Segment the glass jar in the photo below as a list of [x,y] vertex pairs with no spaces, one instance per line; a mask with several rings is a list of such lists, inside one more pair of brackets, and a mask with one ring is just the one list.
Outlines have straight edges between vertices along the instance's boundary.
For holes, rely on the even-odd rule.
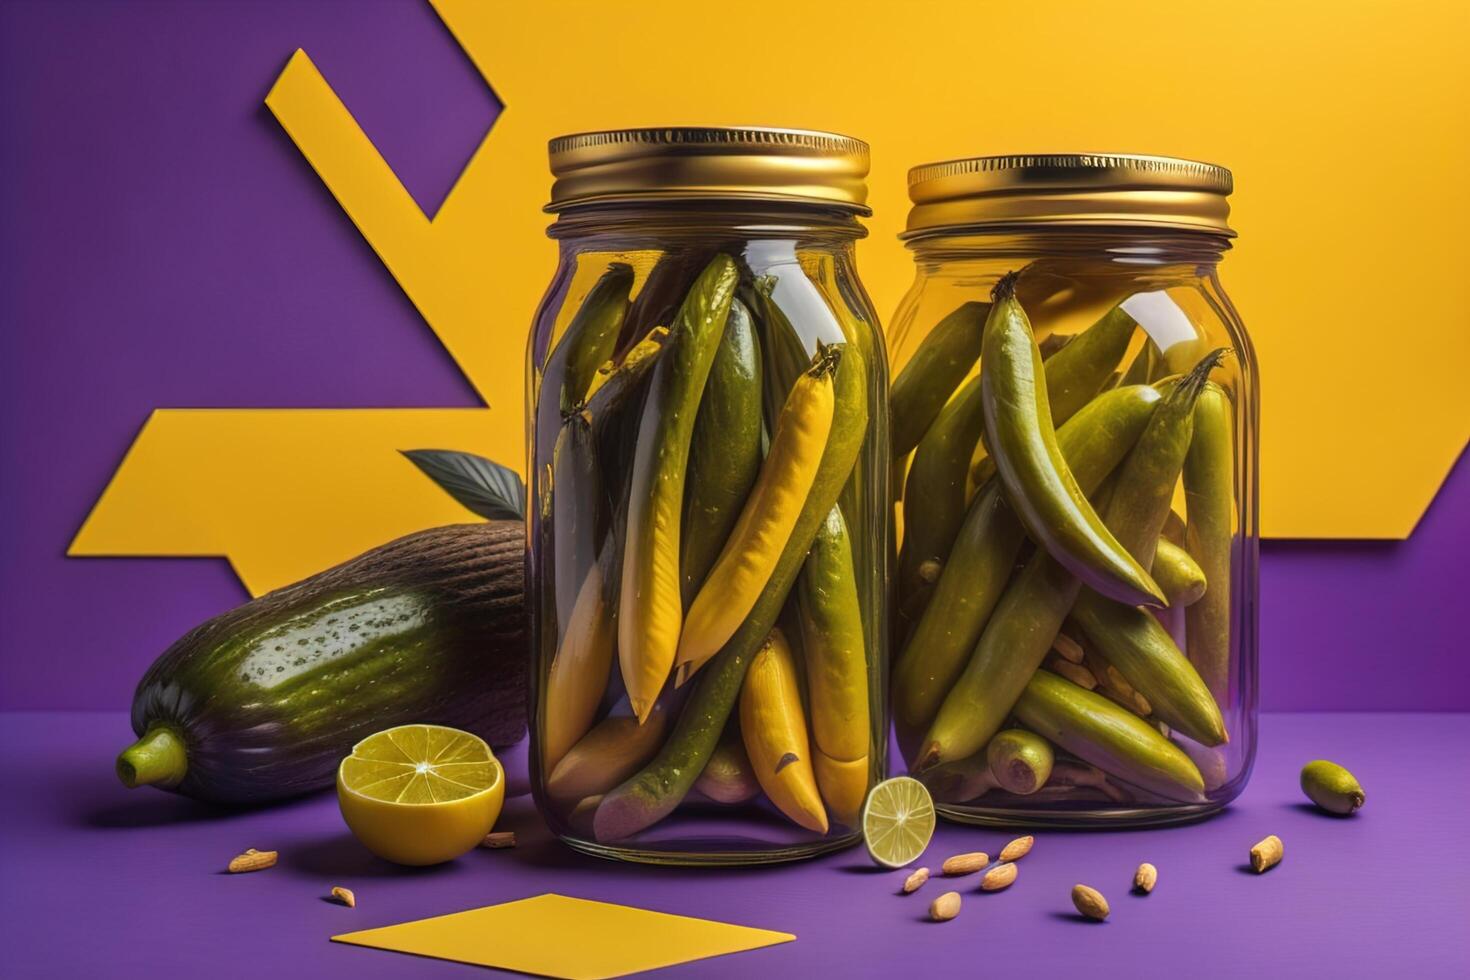
[[740,864],[791,860],[847,846],[858,839],[858,812],[870,786],[886,771],[885,667],[888,518],[887,370],[876,317],[854,269],[854,242],[863,235],[867,145],[831,134],[771,129],[650,129],[581,134],[551,141],[558,267],[532,326],[528,353],[529,593],[534,651],[531,784],[539,807],[552,830],[575,849],[602,856],[657,863]]
[[914,255],[917,276],[894,316],[889,344],[895,375],[891,396],[900,551],[895,583],[892,713],[908,768],[928,785],[941,815],[981,824],[1128,825],[1174,822],[1213,813],[1240,793],[1252,768],[1257,724],[1257,373],[1250,341],[1216,273],[1233,234],[1227,224],[1231,174],[1222,168],[1183,160],[1123,155],[977,157],[917,167],[910,172],[911,211],[904,239]]

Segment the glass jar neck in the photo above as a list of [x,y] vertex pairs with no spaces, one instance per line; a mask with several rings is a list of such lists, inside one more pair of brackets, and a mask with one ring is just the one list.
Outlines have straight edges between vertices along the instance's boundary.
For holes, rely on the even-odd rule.
[[561,242],[564,248],[610,250],[651,247],[663,248],[704,245],[724,240],[799,239],[809,246],[844,248],[868,233],[858,220],[860,213],[854,209],[793,202],[719,200],[715,201],[672,201],[586,205],[562,212],[548,230],[548,236]]
[[1213,269],[1230,247],[1230,239],[1222,235],[1155,227],[1049,227],[948,230],[911,238],[907,243],[920,269],[937,269],[977,262],[991,263],[1009,258],[1026,263],[1040,259],[1072,260],[1120,271],[1176,266]]

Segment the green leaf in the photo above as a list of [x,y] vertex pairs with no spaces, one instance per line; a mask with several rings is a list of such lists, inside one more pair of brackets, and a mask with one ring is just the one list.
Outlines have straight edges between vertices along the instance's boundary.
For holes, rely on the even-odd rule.
[[402,451],[407,458],[458,502],[476,514],[490,520],[512,519],[523,520],[525,507],[525,486],[516,472],[491,460],[474,454],[451,450],[419,449]]

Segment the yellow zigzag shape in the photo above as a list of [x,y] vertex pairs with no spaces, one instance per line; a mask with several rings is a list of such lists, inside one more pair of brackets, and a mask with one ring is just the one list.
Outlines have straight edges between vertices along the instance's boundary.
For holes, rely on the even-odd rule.
[[[1271,537],[1405,537],[1470,435],[1470,388],[1461,378],[1470,354],[1462,271],[1470,264],[1470,197],[1452,193],[1470,156],[1470,131],[1460,121],[1470,88],[1470,63],[1458,50],[1470,17],[1464,4],[1428,1],[1410,15],[1382,5],[1242,0],[1225,10],[1164,0],[1132,0],[1126,16],[1088,4],[892,3],[858,0],[839,6],[778,1],[668,5],[435,2],[436,10],[487,81],[492,77],[506,107],[432,221],[424,216],[304,53],[292,57],[266,102],[483,397],[490,410],[155,412],[73,544],[71,554],[226,554],[253,592],[282,583],[405,530],[464,515],[394,452],[419,445],[467,449],[520,464],[524,335],[556,257],[539,210],[549,188],[544,142],[555,134],[592,128],[708,122],[801,126],[849,132],[873,143],[871,239],[861,247],[862,270],[880,311],[892,310],[913,272],[896,237],[907,209],[903,170],[913,163],[991,151],[1139,150],[1221,161],[1236,170],[1235,224],[1243,236],[1223,273],[1254,334],[1263,369],[1262,528]],[[344,471],[354,473],[361,502],[341,501]]]

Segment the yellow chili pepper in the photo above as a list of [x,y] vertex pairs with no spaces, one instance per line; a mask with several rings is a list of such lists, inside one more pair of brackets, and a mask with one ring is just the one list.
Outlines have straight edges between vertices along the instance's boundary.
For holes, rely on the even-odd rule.
[[546,792],[551,798],[564,803],[604,793],[640,769],[657,751],[663,740],[669,712],[660,700],[643,721],[621,711],[630,710],[621,704],[575,743],[553,769],[547,768]]
[[679,569],[681,523],[688,453],[702,394],[725,328],[740,273],[733,259],[722,254],[711,261],[687,295],[652,373],[640,420],[631,473],[618,621],[618,650],[621,672],[634,714],[643,722],[668,678],[680,635],[682,604]]
[[758,782],[772,803],[799,826],[825,834],[829,825],[814,774],[793,651],[783,633],[776,627],[753,660],[744,679],[740,700],[740,725],[744,743]]
[[767,585],[799,517],[815,479],[832,426],[835,403],[833,376],[837,361],[833,349],[823,347],[809,370],[794,384],[778,420],[767,457],[730,536],[688,611],[674,661],[678,671],[675,681],[680,685],[731,638],[755,605]]
[[[547,674],[545,699],[542,765],[544,771],[551,772],[570,749],[590,728],[607,687],[613,652],[615,630],[612,604],[608,600],[602,560],[591,566],[578,592],[559,647]],[[604,546],[604,554],[611,553],[611,542]]]

